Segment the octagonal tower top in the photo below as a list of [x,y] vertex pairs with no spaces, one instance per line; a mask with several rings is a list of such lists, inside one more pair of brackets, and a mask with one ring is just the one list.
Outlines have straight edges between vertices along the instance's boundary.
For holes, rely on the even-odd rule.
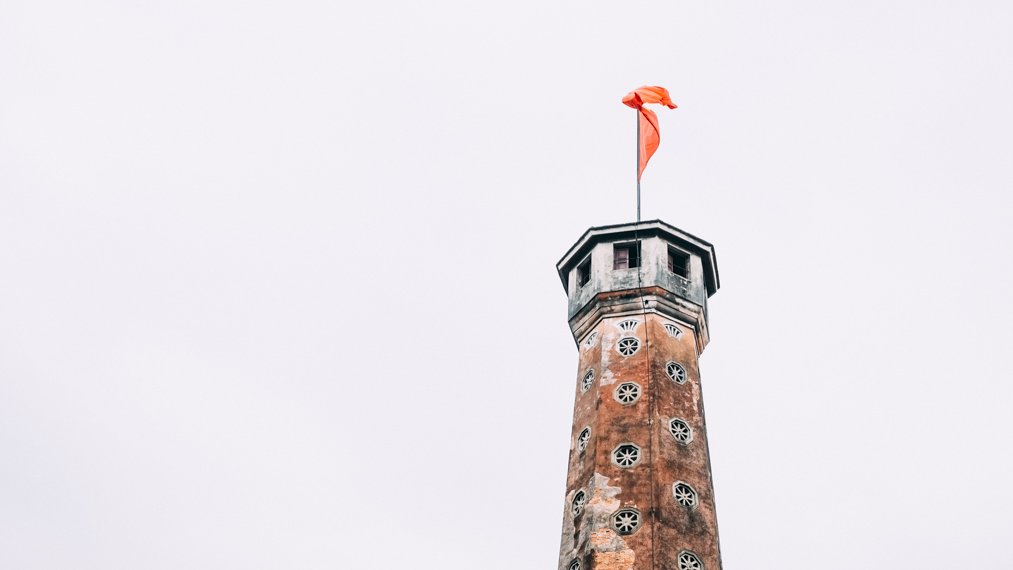
[[[555,265],[568,297],[568,318],[576,341],[604,313],[656,311],[695,327],[701,333],[698,337],[701,351],[706,344],[707,299],[717,291],[720,285],[714,246],[710,243],[659,220],[589,228]],[[632,303],[633,297],[642,298],[644,304]]]

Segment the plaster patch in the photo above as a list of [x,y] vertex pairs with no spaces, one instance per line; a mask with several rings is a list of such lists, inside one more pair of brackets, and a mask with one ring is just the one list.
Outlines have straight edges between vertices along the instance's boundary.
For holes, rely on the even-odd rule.
[[610,369],[605,368],[600,376],[599,383],[601,386],[605,386],[613,384],[618,381],[618,380]]
[[601,342],[601,355],[602,367],[607,368],[612,357],[615,345],[618,339],[617,335],[607,334],[603,334]]
[[588,498],[581,516],[576,519],[579,528],[575,526],[575,520],[570,514],[569,507],[578,488],[567,494],[559,560],[559,569],[564,570],[574,558],[582,558],[588,551],[592,552],[595,562],[594,568],[614,570],[632,570],[635,554],[620,536],[611,529],[610,519],[613,513],[620,508],[621,502],[617,497],[623,490],[619,487],[609,485],[609,478],[596,472],[590,479],[586,488]]

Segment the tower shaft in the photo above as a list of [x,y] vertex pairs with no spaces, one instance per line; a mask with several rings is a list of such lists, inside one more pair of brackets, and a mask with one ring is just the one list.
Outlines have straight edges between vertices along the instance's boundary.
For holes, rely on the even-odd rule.
[[560,570],[721,570],[720,554],[698,360],[707,342],[706,297],[718,288],[713,246],[658,221],[645,223],[592,229],[571,249],[558,266],[570,298],[570,323],[579,353],[571,443],[559,562]]

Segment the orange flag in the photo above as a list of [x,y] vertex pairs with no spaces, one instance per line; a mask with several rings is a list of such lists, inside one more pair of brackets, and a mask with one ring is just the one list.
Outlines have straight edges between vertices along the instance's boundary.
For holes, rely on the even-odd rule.
[[637,177],[638,183],[648,162],[657,149],[660,143],[660,133],[657,116],[653,111],[644,108],[644,104],[661,104],[673,109],[678,107],[671,100],[668,92],[665,88],[656,86],[643,86],[627,94],[621,102],[639,111],[639,145],[638,154],[639,160]]

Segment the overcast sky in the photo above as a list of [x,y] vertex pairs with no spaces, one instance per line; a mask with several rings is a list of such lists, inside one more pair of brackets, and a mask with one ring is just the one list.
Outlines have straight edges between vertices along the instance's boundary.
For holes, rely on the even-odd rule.
[[644,175],[644,218],[660,218],[716,244],[723,288],[711,299],[711,343],[701,360],[723,558],[727,570],[1013,569],[1013,362],[1013,255],[1013,7],[1006,1],[512,2],[5,1],[0,4],[0,567],[13,570],[346,569],[552,569],[557,561],[577,360],[554,263],[588,226],[631,221],[634,215],[635,113],[619,100],[639,84],[667,86],[680,108],[659,110],[662,144]]

